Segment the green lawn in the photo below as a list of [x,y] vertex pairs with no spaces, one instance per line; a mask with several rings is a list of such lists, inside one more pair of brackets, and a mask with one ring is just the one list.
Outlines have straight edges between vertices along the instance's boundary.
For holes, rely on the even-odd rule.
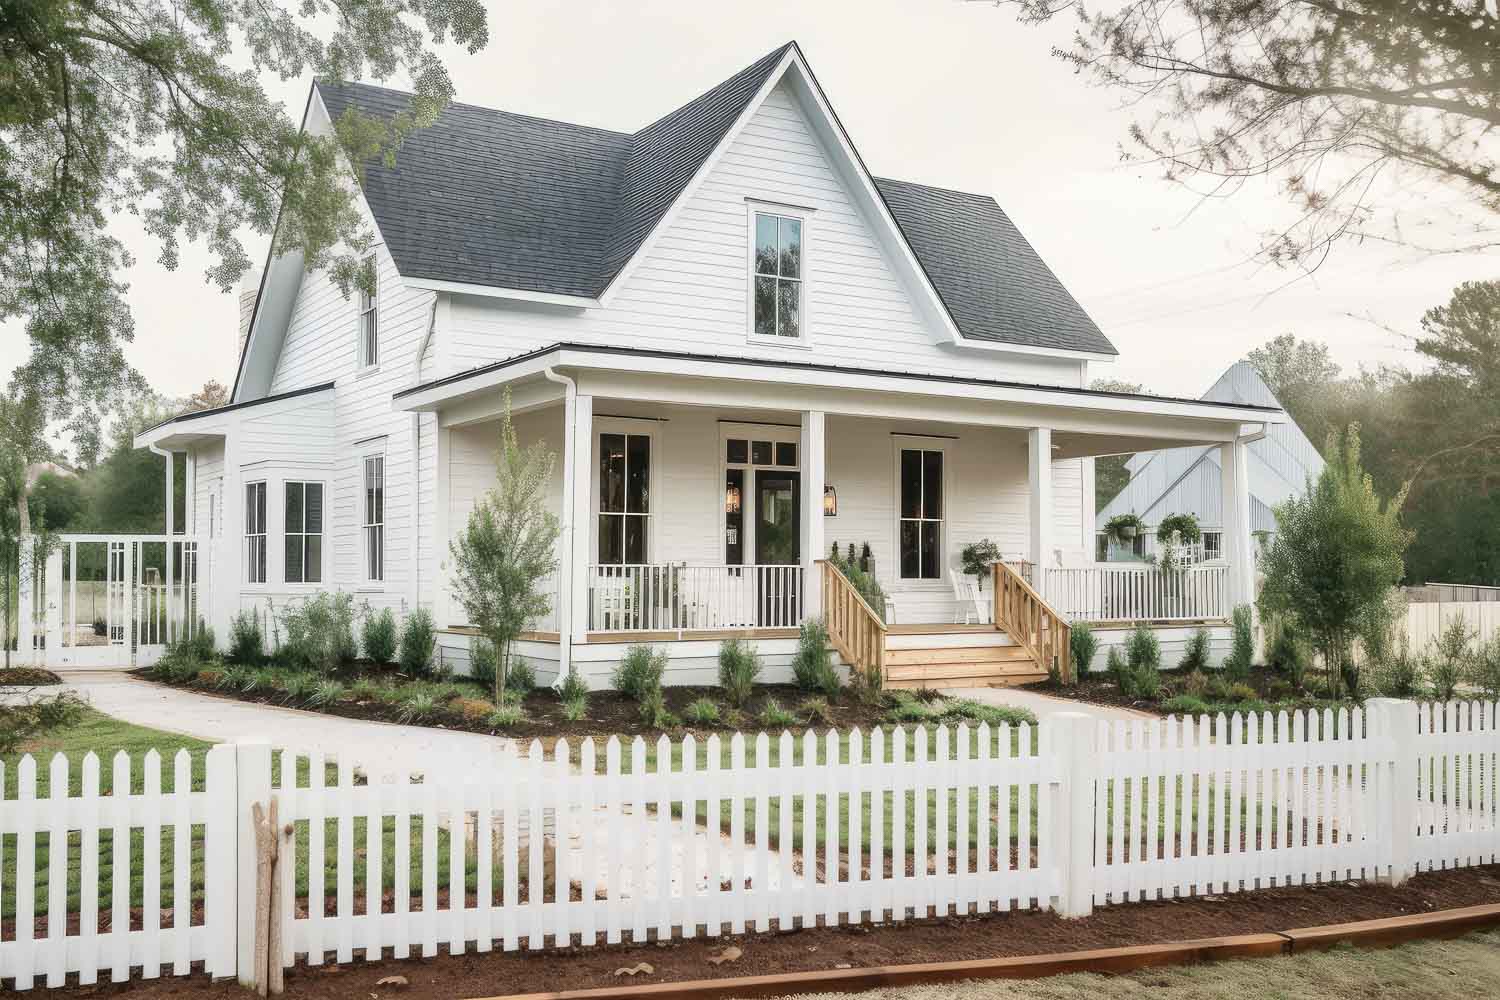
[[1156,1000],[1364,1000],[1373,996],[1388,1000],[1471,1000],[1500,992],[1500,933],[1489,932],[1449,941],[1421,942],[1387,950],[1337,949],[1329,952],[1146,970],[1120,975],[1073,974],[1028,981],[981,981],[883,989],[856,994],[802,994],[788,1000],[1136,1000],[1148,996]]

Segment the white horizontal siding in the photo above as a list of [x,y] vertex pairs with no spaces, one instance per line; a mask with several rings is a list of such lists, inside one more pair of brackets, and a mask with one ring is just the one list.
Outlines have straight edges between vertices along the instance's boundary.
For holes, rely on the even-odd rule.
[[[440,325],[442,372],[459,371],[561,341],[804,361],[1079,386],[1083,373],[1079,360],[1016,356],[938,346],[944,334],[929,327],[913,306],[912,292],[897,274],[792,95],[780,87],[761,106],[605,308],[578,310],[508,305],[494,301],[455,296],[450,320]],[[746,198],[812,209],[805,230],[807,348],[749,342],[749,216]]]

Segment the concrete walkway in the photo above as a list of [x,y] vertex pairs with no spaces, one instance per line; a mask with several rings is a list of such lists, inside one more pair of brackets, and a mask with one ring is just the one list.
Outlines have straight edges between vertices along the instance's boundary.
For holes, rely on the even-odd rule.
[[988,704],[1028,709],[1040,720],[1058,712],[1078,712],[1106,721],[1157,720],[1160,716],[1127,708],[1097,705],[1016,688],[985,688],[946,689],[942,693],[957,698],[967,698]]
[[[263,743],[278,747],[346,753],[361,761],[381,761],[400,755],[461,753],[470,756],[512,752],[510,739],[465,732],[351,719],[224,698],[149,682],[120,671],[58,670],[67,687],[102,713],[131,723],[216,742]],[[12,700],[25,691],[34,696],[60,691],[58,686],[29,689],[6,689],[0,696]]]

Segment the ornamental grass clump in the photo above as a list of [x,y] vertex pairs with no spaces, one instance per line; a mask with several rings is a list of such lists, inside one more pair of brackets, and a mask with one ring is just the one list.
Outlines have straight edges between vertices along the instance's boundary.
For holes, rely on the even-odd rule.
[[612,676],[613,687],[622,695],[639,703],[653,691],[660,689],[668,661],[666,652],[644,644],[628,647]]
[[774,698],[767,698],[762,706],[760,714],[760,723],[767,728],[786,728],[797,725],[798,720],[796,714],[785,708]]
[[1232,614],[1232,641],[1231,652],[1224,662],[1224,671],[1233,680],[1244,680],[1250,676],[1254,653],[1253,616],[1252,607],[1242,603],[1234,608]]
[[228,657],[231,662],[254,665],[260,663],[264,658],[264,637],[259,617],[252,610],[243,610],[231,618]]
[[824,621],[820,618],[812,618],[803,622],[800,628],[798,647],[792,663],[793,678],[798,687],[807,692],[819,694],[828,699],[836,698],[840,687],[839,675],[833,663],[828,632]]
[[1071,626],[1069,639],[1070,655],[1073,665],[1075,678],[1084,676],[1090,671],[1092,663],[1097,653],[1098,639],[1090,623],[1079,621]]
[[719,705],[707,697],[701,697],[688,704],[683,710],[683,718],[691,723],[702,726],[709,726],[718,724],[721,717]]
[[736,707],[743,707],[749,700],[753,692],[754,685],[762,670],[761,662],[751,643],[738,635],[721,642],[718,658],[718,671],[719,685],[723,689],[727,702]]

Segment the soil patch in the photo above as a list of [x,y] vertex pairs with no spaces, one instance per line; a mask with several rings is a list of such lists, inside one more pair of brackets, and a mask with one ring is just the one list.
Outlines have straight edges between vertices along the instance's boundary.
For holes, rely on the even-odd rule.
[[0,687],[24,687],[56,685],[62,683],[62,679],[56,674],[49,670],[31,667],[11,667],[0,669]]
[[[286,974],[286,997],[290,1000],[347,1000],[350,996],[455,998],[611,986],[623,981],[614,972],[646,961],[655,970],[630,979],[635,984],[899,964],[1024,955],[1254,933],[1429,912],[1441,909],[1500,902],[1500,865],[1418,875],[1401,888],[1345,883],[1123,905],[1099,910],[1090,918],[1068,922],[1048,912],[1031,911],[937,919],[874,927],[826,928],[681,941],[536,952],[505,952],[319,967],[299,966]],[[192,998],[236,1000],[246,995],[234,982],[214,984],[201,975],[51,991],[49,996],[128,996],[133,1000]],[[709,962],[731,944],[743,951],[738,959],[717,964]],[[377,979],[403,975],[410,983],[403,989],[377,985]]]
[[1210,714],[1255,711],[1270,711],[1354,707],[1356,702],[1331,700],[1318,697],[1316,692],[1293,688],[1282,674],[1263,666],[1256,666],[1245,681],[1234,683],[1254,690],[1255,698],[1242,697],[1249,692],[1228,690],[1230,684],[1218,670],[1204,672],[1204,679],[1211,685],[1207,691],[1196,688],[1188,670],[1160,670],[1161,690],[1156,699],[1135,698],[1125,695],[1108,672],[1093,671],[1072,685],[1057,684],[1049,680],[1023,685],[1023,689],[1093,705],[1127,708],[1163,716],[1184,713],[1164,707],[1165,703],[1178,695],[1189,695],[1202,701]]

